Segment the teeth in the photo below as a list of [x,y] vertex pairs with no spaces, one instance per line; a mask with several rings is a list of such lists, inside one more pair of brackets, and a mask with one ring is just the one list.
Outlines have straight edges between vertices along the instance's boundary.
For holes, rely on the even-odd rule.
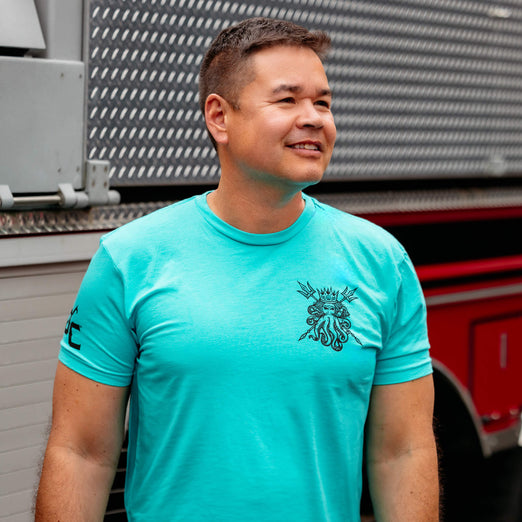
[[319,148],[317,145],[309,144],[295,144],[297,145],[293,145],[292,148],[300,149],[313,150],[319,150]]

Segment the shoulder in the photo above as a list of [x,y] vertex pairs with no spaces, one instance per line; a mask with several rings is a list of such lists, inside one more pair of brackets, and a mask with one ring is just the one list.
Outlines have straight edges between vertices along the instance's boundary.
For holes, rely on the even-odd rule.
[[381,227],[363,218],[354,215],[322,202],[314,198],[310,198],[316,208],[318,216],[326,218],[332,226],[344,227],[354,233],[360,233],[368,235],[372,237],[374,236],[383,241],[396,241],[393,236]]
[[167,206],[132,221],[110,232],[102,237],[100,243],[100,250],[104,250],[117,268],[122,272],[131,271],[139,271],[140,266],[149,268],[170,254],[174,254],[176,250],[182,249],[184,244],[193,236],[193,229],[197,212],[193,197]]
[[373,254],[379,256],[390,257],[393,262],[400,263],[407,255],[403,247],[395,237],[383,228],[363,218],[354,215],[324,203],[314,198],[310,198],[316,207],[316,215],[321,226],[325,234],[335,235],[341,243],[345,244],[348,248],[355,248],[366,254]]

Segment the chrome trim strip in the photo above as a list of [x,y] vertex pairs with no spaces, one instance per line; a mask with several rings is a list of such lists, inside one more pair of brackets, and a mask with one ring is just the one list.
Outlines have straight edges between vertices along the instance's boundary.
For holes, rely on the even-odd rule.
[[[331,193],[317,194],[317,199],[344,211],[355,214],[422,212],[431,211],[450,211],[505,208],[522,206],[522,191],[519,187],[503,188],[494,187],[492,188],[450,189],[380,191],[364,193],[359,192],[347,193]],[[328,184],[323,185],[326,189]]]
[[427,306],[436,306],[448,304],[455,304],[477,300],[511,296],[519,294],[522,296],[522,283],[516,284],[473,290],[459,292],[449,293],[441,295],[427,296],[426,301]]
[[142,203],[132,203],[94,207],[87,209],[82,209],[7,211],[0,211],[0,239],[4,236],[16,236],[94,231],[108,231],[170,204],[172,202],[146,202]]

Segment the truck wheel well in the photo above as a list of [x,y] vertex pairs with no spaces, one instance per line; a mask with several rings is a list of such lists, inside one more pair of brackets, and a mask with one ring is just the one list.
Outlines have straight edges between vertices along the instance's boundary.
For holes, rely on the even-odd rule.
[[441,457],[454,455],[474,457],[482,455],[482,451],[478,433],[470,411],[456,385],[441,371],[434,369],[435,402],[434,415],[434,426]]

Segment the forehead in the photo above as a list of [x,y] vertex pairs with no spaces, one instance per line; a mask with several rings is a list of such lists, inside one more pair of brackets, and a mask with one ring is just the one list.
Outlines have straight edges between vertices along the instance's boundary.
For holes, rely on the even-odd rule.
[[307,47],[289,46],[274,46],[257,51],[250,57],[253,76],[253,83],[261,87],[269,89],[276,89],[282,86],[291,86],[303,88],[311,86],[319,90],[328,89],[328,80],[321,60],[315,52]]

